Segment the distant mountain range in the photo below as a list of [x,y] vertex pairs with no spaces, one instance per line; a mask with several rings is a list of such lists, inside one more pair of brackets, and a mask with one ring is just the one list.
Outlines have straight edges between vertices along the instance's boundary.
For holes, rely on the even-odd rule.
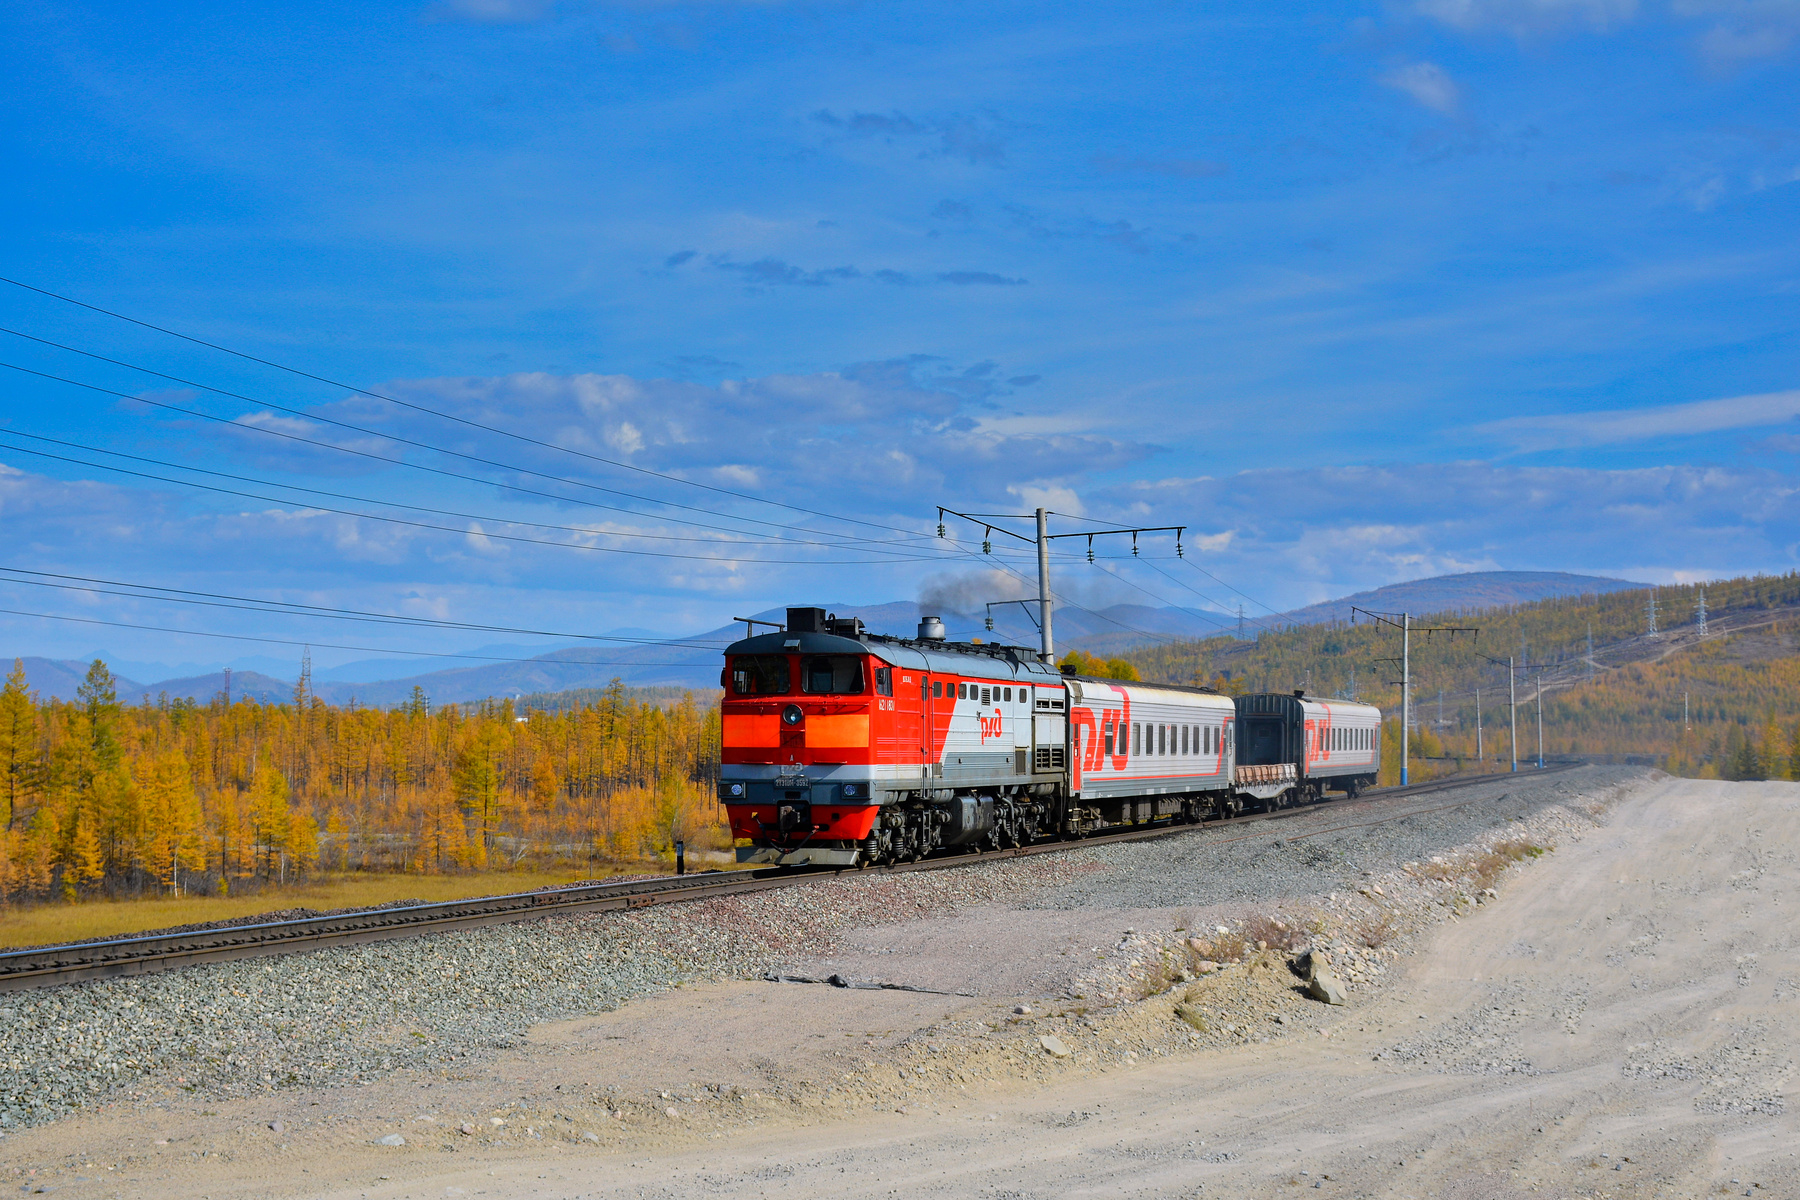
[[[657,645],[596,643],[553,650],[514,662],[497,662],[417,672],[418,664],[456,661],[450,658],[412,662],[396,659],[365,660],[322,673],[314,691],[326,701],[388,707],[405,702],[417,686],[435,705],[604,686],[617,676],[633,687],[717,687],[723,647],[743,636],[744,625],[734,624]],[[1469,611],[1560,596],[1612,592],[1646,586],[1625,580],[1552,572],[1485,572],[1444,576],[1395,584],[1253,621],[1245,629],[1254,634],[1257,625],[1309,624],[1348,618],[1351,606],[1418,613]],[[1056,647],[1114,654],[1149,641],[1202,638],[1235,632],[1237,617],[1198,610],[1118,605],[1095,611],[1060,607],[1053,615]],[[986,628],[984,614],[922,613],[917,602],[905,601],[869,606],[827,606],[840,617],[859,616],[870,631],[899,636],[913,636],[921,615],[942,616],[950,637],[1036,647],[1035,606],[1010,604],[995,610],[993,629]],[[162,694],[205,701],[225,690],[223,670],[146,683],[119,677],[116,691],[127,703]],[[44,698],[73,699],[89,662],[25,658],[27,683]],[[270,702],[291,698],[294,683],[255,670],[232,671],[231,694]],[[469,652],[498,655],[529,652],[527,647],[495,646]],[[771,622],[785,620],[784,609],[771,609],[752,615]]]

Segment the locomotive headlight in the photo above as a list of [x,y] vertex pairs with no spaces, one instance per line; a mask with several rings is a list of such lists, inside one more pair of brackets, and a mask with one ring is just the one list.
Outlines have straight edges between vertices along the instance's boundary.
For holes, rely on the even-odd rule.
[[795,726],[801,723],[804,715],[803,710],[796,704],[789,703],[783,710],[781,715],[784,723],[789,726]]
[[845,799],[866,798],[868,793],[866,784],[858,783],[846,783],[841,786],[841,794]]
[[743,783],[739,782],[732,782],[727,787],[727,794],[732,797],[736,798],[741,797],[745,794],[745,788]]

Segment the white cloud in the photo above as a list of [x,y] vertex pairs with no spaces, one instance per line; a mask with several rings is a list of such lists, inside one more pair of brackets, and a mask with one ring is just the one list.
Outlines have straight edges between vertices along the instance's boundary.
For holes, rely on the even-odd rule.
[[442,0],[431,10],[430,17],[440,20],[458,20],[490,24],[505,24],[528,23],[544,19],[553,13],[554,5],[553,0]]
[[[1800,482],[1777,471],[1671,466],[1626,470],[1509,467],[1472,462],[1254,471],[1218,478],[1157,480],[1087,493],[1094,512],[1107,516],[1146,501],[1149,511],[1171,521],[1183,517],[1236,533],[1227,549],[1190,558],[1270,605],[1282,608],[1423,575],[1495,569],[1536,569],[1645,578],[1647,571],[1710,573],[1722,561],[1768,571],[1789,570],[1796,562],[1793,528],[1800,527]],[[1196,573],[1186,581],[1199,592],[1225,593]]]
[[1704,63],[1715,73],[1728,73],[1756,60],[1779,57],[1787,52],[1800,32],[1800,6],[1788,6],[1785,11],[1762,11],[1775,6],[1742,6],[1751,11],[1734,14],[1734,19],[1707,29],[1697,41],[1697,50]]
[[1580,26],[1602,32],[1631,21],[1637,13],[1636,0],[1419,0],[1415,8],[1422,14],[1454,28],[1470,32],[1500,31],[1523,38]]
[[1604,412],[1572,413],[1513,418],[1477,426],[1470,432],[1510,443],[1519,450],[1559,449],[1614,444],[1772,426],[1800,418],[1800,389],[1766,394],[1723,398],[1649,408]]
[[1380,76],[1380,82],[1410,96],[1423,107],[1444,115],[1454,115],[1460,107],[1460,90],[1454,80],[1438,65],[1428,62],[1420,62],[1399,67]]
[[1085,516],[1086,509],[1078,493],[1073,488],[1032,484],[1009,486],[1006,491],[1018,497],[1022,505],[1031,510],[1042,506],[1051,512],[1066,516]]

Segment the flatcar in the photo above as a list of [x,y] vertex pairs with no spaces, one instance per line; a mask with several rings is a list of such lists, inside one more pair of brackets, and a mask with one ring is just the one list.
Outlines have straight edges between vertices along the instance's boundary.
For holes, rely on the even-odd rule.
[[[1326,785],[1350,791],[1371,781],[1379,765],[1379,712],[1370,706],[1308,699],[1256,707],[1205,689],[1065,675],[1026,648],[948,640],[939,618],[925,617],[914,639],[868,633],[859,620],[808,607],[788,609],[785,628],[740,639],[724,651],[720,791],[741,861],[792,866],[860,866],[911,861],[936,852],[1001,848],[1161,819],[1193,821],[1322,797]],[[1370,744],[1373,757],[1322,749],[1340,744]],[[1378,732],[1345,740],[1338,730],[1368,726]],[[1254,738],[1243,733],[1246,712],[1256,724]]]

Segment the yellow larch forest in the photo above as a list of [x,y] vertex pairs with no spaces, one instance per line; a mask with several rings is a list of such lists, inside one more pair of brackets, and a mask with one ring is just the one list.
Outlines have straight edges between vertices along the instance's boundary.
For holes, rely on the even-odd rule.
[[730,845],[716,800],[718,717],[716,702],[690,694],[668,705],[633,698],[617,680],[593,702],[561,712],[518,712],[510,700],[432,709],[422,694],[395,710],[333,706],[309,694],[304,676],[291,703],[169,701],[121,705],[106,664],[94,662],[74,702],[39,701],[27,690],[22,663],[16,661],[0,693],[0,899],[211,893],[293,879],[317,868],[435,873],[513,867],[564,867],[659,859],[679,839],[698,849]]

